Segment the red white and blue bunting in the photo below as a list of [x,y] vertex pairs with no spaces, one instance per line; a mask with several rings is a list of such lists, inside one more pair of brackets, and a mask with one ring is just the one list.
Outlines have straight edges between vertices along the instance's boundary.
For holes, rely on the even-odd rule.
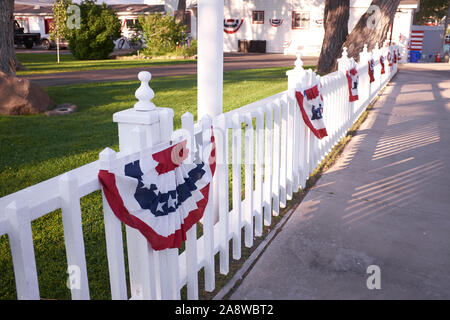
[[388,62],[388,66],[391,67],[393,66],[392,61],[392,57],[391,52],[388,52],[387,57]]
[[224,19],[224,32],[228,34],[232,34],[238,31],[242,25],[244,21],[244,19]]
[[358,92],[359,78],[358,73],[356,67],[352,68],[346,72],[346,76],[348,81],[349,95],[349,102],[353,102],[358,100],[359,99]]
[[279,27],[283,24],[284,20],[285,19],[281,19],[271,18],[273,19],[269,19],[269,21],[271,25],[271,26],[275,27]]
[[370,84],[371,83],[375,81],[375,76],[374,65],[375,63],[373,59],[372,59],[368,61],[368,72],[370,80]]
[[198,163],[187,163],[188,150],[184,141],[144,158],[126,164],[122,169],[122,174],[112,173],[105,170],[100,170],[98,176],[108,203],[116,217],[130,227],[138,229],[146,238],[154,250],[161,250],[169,248],[180,248],[182,242],[186,240],[186,232],[201,219],[208,202],[210,185],[215,169],[215,149],[214,136],[211,134],[211,143],[204,147],[207,161]]
[[380,56],[381,72],[381,74],[385,74],[385,66],[384,57],[382,56]]
[[301,111],[302,117],[305,123],[315,136],[320,139],[324,138],[328,135],[325,126],[323,119],[323,110],[324,104],[323,97],[321,93],[321,84],[317,83],[310,88],[301,92],[296,90],[296,97],[299,107]]

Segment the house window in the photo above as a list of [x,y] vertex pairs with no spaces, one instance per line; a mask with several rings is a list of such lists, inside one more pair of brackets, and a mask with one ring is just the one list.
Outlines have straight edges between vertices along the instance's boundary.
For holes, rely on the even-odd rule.
[[252,24],[264,24],[264,11],[252,11]]
[[134,29],[136,26],[136,20],[132,19],[126,19],[126,28],[129,29]]
[[292,29],[309,29],[310,25],[310,13],[308,12],[303,12],[293,11],[292,16]]
[[54,20],[49,18],[45,18],[44,20],[45,34],[49,34],[50,32],[54,27]]
[[14,20],[16,20],[20,27],[24,29],[23,31],[24,33],[28,33],[30,32],[29,29],[29,23],[27,18],[17,18]]
[[[183,23],[186,27],[185,31],[186,33],[190,33],[191,31],[191,13],[190,11],[186,11]],[[176,16],[177,12],[178,11],[175,11],[174,16]]]

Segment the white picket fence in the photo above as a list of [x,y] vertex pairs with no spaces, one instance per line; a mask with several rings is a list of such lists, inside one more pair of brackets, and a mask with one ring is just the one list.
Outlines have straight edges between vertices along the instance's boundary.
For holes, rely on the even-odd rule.
[[[178,249],[154,251],[141,234],[134,229],[126,227],[126,238],[131,296],[127,292],[122,226],[111,210],[104,197],[103,204],[111,294],[113,299],[180,299],[180,290],[187,285],[187,299],[199,299],[198,272],[204,268],[205,290],[211,292],[215,287],[215,255],[219,254],[220,274],[229,273],[229,246],[232,239],[232,259],[241,259],[241,241],[247,247],[252,247],[254,238],[262,235],[263,226],[270,226],[272,216],[277,216],[297,191],[304,187],[309,176],[397,71],[397,64],[388,67],[387,54],[398,48],[386,47],[368,52],[365,47],[358,64],[359,84],[359,101],[349,103],[348,83],[344,72],[338,71],[320,78],[323,89],[324,107],[324,120],[329,136],[319,141],[305,125],[295,98],[295,88],[306,89],[318,76],[310,70],[303,70],[300,54],[297,60],[295,69],[288,71],[288,90],[213,118],[206,117],[196,124],[189,112],[182,116],[182,129],[173,131],[173,110],[160,108],[146,113],[130,109],[114,114],[114,121],[119,122],[119,154],[108,148],[101,153],[99,160],[4,197],[0,199],[0,235],[7,234],[10,241],[18,299],[39,299],[40,295],[30,222],[58,209],[62,210],[64,237],[68,268],[76,268],[79,284],[71,289],[72,299],[90,299],[81,219],[80,198],[101,189],[97,177],[99,169],[113,170],[121,165],[136,160],[143,149],[159,150],[173,140],[191,136],[196,138],[188,140],[190,150],[201,149],[203,141],[208,141],[207,129],[213,124],[217,151],[217,169],[209,203],[202,219],[203,236],[197,238],[197,225],[188,231],[185,249],[181,254]],[[375,82],[369,83],[368,62],[373,57],[375,61]],[[141,91],[135,95],[141,100],[151,100],[153,92]],[[345,70],[350,61],[344,54],[339,63],[341,70]],[[385,57],[385,74],[381,75],[380,55]],[[243,177],[245,199],[242,200],[241,181]],[[240,236],[243,228],[244,232],[243,242]]]

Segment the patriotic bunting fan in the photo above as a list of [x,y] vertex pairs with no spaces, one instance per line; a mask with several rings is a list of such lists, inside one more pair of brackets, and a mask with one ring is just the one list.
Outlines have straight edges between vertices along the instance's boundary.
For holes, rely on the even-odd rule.
[[141,155],[140,159],[127,164],[122,168],[121,173],[112,173],[105,170],[100,170],[98,177],[109,205],[117,218],[130,227],[138,229],[146,238],[154,250],[161,250],[169,248],[180,248],[181,244],[186,238],[186,232],[201,219],[208,202],[209,188],[215,169],[215,148],[214,137],[211,133],[211,142],[203,148],[206,162],[190,163],[186,161],[188,154],[185,141],[148,156]]
[[380,56],[381,72],[381,74],[385,74],[385,68],[384,57],[382,56]]
[[270,24],[274,27],[279,27],[283,24],[284,20],[285,19],[278,19],[272,18],[274,19],[269,19]]
[[346,72],[346,76],[348,81],[349,95],[349,102],[353,102],[358,100],[359,99],[358,92],[359,78],[357,70],[355,66]]
[[375,74],[374,69],[374,60],[372,59],[368,61],[368,72],[370,80],[370,84],[371,83],[375,81],[374,72]]
[[323,108],[324,104],[323,97],[321,93],[321,86],[319,81],[317,84],[308,89],[303,91],[304,92],[296,91],[296,97],[299,107],[301,111],[303,120],[317,138],[321,139],[327,136],[327,131],[323,119]]
[[232,34],[238,31],[242,25],[244,21],[244,19],[224,19],[224,32],[228,34]]

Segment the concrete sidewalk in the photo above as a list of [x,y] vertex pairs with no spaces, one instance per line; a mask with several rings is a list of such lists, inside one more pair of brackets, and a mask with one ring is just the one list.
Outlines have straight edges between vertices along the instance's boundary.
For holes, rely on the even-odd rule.
[[[230,299],[450,299],[450,64],[411,64],[403,66],[393,82],[387,88],[336,164],[324,173],[316,185],[308,194],[232,295]],[[379,265],[381,272],[381,289],[368,290],[366,283],[369,276],[366,272],[369,265]]]

